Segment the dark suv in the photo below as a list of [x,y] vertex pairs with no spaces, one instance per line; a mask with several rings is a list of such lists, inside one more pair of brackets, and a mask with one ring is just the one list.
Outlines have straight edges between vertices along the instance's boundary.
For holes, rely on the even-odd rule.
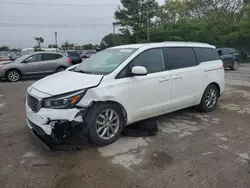
[[78,64],[82,62],[82,59],[79,54],[75,51],[71,51],[67,52],[68,59],[69,57],[72,61],[72,64]]
[[223,62],[225,67],[231,68],[233,70],[238,70],[239,66],[239,63],[241,59],[241,53],[236,50],[232,48],[218,48],[217,50]]

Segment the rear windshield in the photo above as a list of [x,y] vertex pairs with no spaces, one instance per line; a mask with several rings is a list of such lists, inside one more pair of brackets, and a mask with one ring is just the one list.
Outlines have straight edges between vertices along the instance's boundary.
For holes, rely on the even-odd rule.
[[66,53],[70,56],[78,56],[80,55],[76,52],[68,52]]

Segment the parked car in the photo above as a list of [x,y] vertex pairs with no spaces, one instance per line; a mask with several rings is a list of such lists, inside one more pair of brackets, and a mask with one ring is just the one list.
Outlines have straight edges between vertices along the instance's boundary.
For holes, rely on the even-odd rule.
[[84,133],[89,135],[90,140],[98,145],[106,145],[115,142],[121,133],[124,126],[146,119],[181,109],[193,106],[197,106],[202,112],[210,112],[215,109],[219,98],[224,91],[225,83],[224,78],[225,74],[222,62],[214,46],[208,44],[198,43],[172,42],[164,42],[162,43],[136,44],[113,47],[102,51],[78,65],[73,66],[61,73],[49,76],[31,85],[27,90],[27,102],[26,110],[28,126],[38,135],[44,135],[59,139],[67,137],[64,130],[69,130],[76,125],[81,126]]
[[46,52],[37,52],[32,54],[22,56],[12,62],[10,61],[1,63],[0,66],[0,78],[5,78],[9,81],[14,82],[18,81],[21,77],[26,76],[30,76],[45,75],[53,73],[58,72],[64,71],[67,68],[72,65],[72,63],[70,59],[63,55],[58,53]]
[[69,58],[70,58],[72,62],[72,64],[78,64],[82,62],[82,59],[78,53],[79,52],[74,51],[71,51],[67,52],[68,59]]
[[86,50],[81,54],[81,58],[88,58],[93,55],[97,53],[97,51],[95,50]]
[[241,53],[235,49],[231,48],[218,48],[217,50],[223,62],[225,67],[228,68],[229,68],[236,71],[237,69],[238,71],[239,65],[239,64],[242,58],[241,57]]
[[9,61],[10,60],[9,57],[5,56],[0,56],[0,61]]

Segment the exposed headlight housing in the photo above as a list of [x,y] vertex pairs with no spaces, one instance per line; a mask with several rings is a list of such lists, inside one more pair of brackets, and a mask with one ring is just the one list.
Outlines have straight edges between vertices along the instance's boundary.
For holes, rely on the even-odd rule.
[[59,109],[67,109],[75,107],[75,106],[82,98],[86,93],[87,90],[81,90],[79,91],[70,93],[57,96],[49,98],[45,98],[43,101],[43,106],[44,108]]

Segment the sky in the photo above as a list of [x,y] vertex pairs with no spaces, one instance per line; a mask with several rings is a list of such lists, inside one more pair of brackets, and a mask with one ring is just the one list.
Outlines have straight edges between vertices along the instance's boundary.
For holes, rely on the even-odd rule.
[[[95,44],[99,44],[102,38],[107,34],[112,32],[112,24],[114,21],[114,13],[117,9],[118,5],[120,5],[120,0],[44,0],[0,0],[0,46],[6,45],[12,48],[26,48],[35,46],[36,44],[34,37],[44,37],[44,46],[55,43],[55,37],[54,33],[58,32],[58,45],[60,45],[66,41],[76,44],[81,45],[90,43]],[[163,4],[164,0],[156,0],[161,4]]]

